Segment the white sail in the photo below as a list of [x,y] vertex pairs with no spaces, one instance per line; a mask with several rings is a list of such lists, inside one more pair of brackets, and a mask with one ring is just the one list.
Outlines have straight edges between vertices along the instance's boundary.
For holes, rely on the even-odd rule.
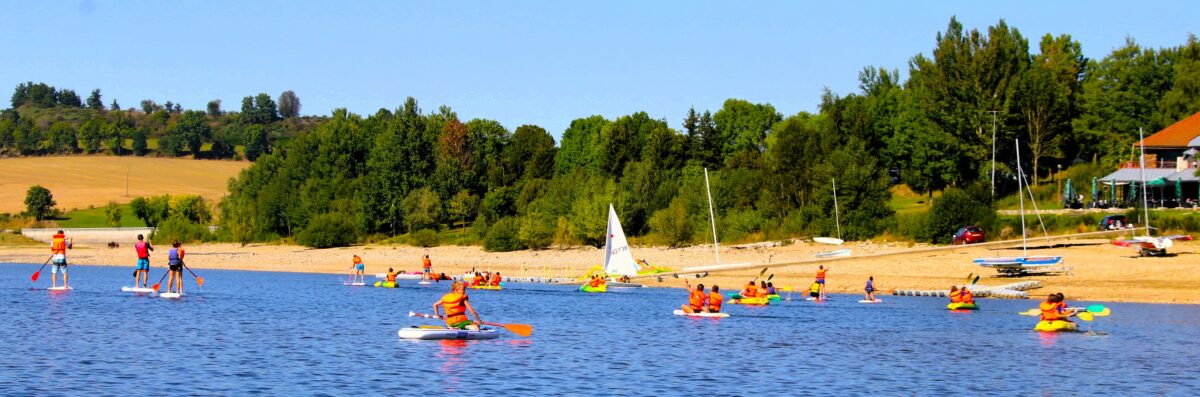
[[605,249],[606,252],[604,270],[609,275],[637,276],[637,266],[633,258],[618,217],[612,205],[610,204],[608,216],[608,220]]

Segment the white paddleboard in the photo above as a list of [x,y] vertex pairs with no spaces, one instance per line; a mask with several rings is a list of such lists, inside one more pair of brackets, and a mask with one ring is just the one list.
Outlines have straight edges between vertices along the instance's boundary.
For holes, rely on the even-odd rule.
[[811,297],[808,297],[804,300],[811,301],[826,301],[831,300],[830,298],[820,299],[816,298],[809,296]]
[[124,292],[143,293],[152,293],[155,291],[151,288],[143,287],[133,287],[125,286],[120,289]]
[[54,291],[62,291],[73,290],[73,288],[68,286],[60,286],[56,287],[48,287],[47,290]]
[[843,257],[850,256],[852,252],[850,249],[842,249],[838,250],[818,253],[819,254],[814,255],[819,258],[826,258]]
[[343,285],[350,286],[364,286],[367,284],[360,282],[355,282],[353,283],[343,283]]
[[859,303],[870,304],[881,303],[884,301],[880,299],[876,299],[872,301],[870,300],[862,300],[858,301]]
[[678,316],[701,317],[720,318],[724,318],[729,317],[729,313],[709,313],[705,312],[697,313],[685,313],[682,309],[677,309],[673,311],[674,315]]
[[180,297],[187,295],[183,293],[170,292],[166,292],[168,293],[162,293],[158,295],[162,298],[169,299],[175,299],[182,298]]
[[432,283],[428,281],[421,281],[417,283],[420,285],[429,285]]
[[479,330],[465,330],[451,329],[439,327],[411,327],[409,328],[401,328],[398,332],[399,338],[404,339],[433,340],[452,339],[450,340],[478,340],[495,339],[501,336],[496,329],[486,328]]
[[845,242],[841,239],[829,237],[817,237],[813,238],[814,242],[822,244],[835,245],[841,245]]

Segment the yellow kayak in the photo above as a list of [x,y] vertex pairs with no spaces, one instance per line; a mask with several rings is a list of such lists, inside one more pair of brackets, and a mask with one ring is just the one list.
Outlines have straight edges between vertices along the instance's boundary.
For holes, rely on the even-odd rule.
[[602,284],[597,287],[592,287],[586,284],[581,286],[579,290],[584,292],[595,293],[603,293],[607,291],[607,284]]
[[397,286],[395,282],[381,281],[377,281],[374,283],[374,287],[379,288],[396,288]]
[[500,286],[482,285],[480,286],[473,286],[467,287],[471,289],[490,290],[500,290],[503,288]]
[[973,303],[967,303],[957,302],[955,303],[951,303],[947,305],[947,309],[952,310],[978,310],[977,304]]
[[1077,324],[1073,322],[1058,320],[1052,321],[1039,321],[1034,329],[1035,331],[1046,332],[1073,332],[1077,330]]
[[737,304],[750,305],[768,305],[769,301],[768,297],[749,297],[751,298],[732,299],[729,303]]

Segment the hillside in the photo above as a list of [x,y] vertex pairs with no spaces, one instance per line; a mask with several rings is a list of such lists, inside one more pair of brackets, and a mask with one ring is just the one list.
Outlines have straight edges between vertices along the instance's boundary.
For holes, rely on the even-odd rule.
[[[125,203],[139,196],[166,194],[196,194],[215,201],[226,195],[227,181],[252,163],[240,161],[217,161],[163,158],[100,156],[54,156],[0,159],[0,213],[15,213],[23,211],[25,193],[30,186],[39,184],[50,189],[60,209],[67,211],[73,209],[104,205],[110,201]],[[126,178],[128,172],[128,195],[126,195]]]

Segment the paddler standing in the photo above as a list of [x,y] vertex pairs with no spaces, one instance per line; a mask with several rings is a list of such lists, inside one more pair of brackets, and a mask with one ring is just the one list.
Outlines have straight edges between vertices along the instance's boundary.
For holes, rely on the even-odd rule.
[[825,269],[823,265],[820,265],[816,274],[816,278],[815,282],[819,285],[819,299],[824,300],[826,296],[825,288],[826,278],[826,273],[829,269]]
[[865,300],[873,302],[876,299],[874,294],[875,288],[873,282],[873,276],[869,276],[866,284],[864,289],[865,291]]
[[144,241],[144,236],[138,233],[135,248],[137,256],[136,268],[134,274],[135,279],[134,288],[140,284],[143,288],[147,287],[148,281],[148,275],[150,263],[149,260],[149,253],[154,250],[152,246],[149,242]]
[[[479,325],[484,323],[471,305],[465,291],[465,287],[463,283],[456,281],[452,283],[450,292],[446,294],[439,300],[433,304],[434,312],[438,317],[444,319],[448,328],[476,330],[480,329]],[[466,313],[468,312],[474,316],[477,321],[472,322]],[[443,308],[445,308],[445,314],[441,313]]]
[[65,236],[63,230],[58,230],[56,234],[52,236],[51,246],[53,267],[52,268],[52,287],[57,287],[57,274],[61,271],[64,283],[63,287],[68,289],[67,259],[66,254],[67,250],[72,248],[73,244],[73,238],[69,239]]
[[704,284],[698,284],[693,291],[690,285],[685,279],[685,290],[689,291],[689,300],[687,304],[681,305],[682,311],[686,313],[700,313],[705,311],[707,306],[706,304],[707,296],[704,291]]
[[432,265],[431,260],[428,254],[424,254],[422,261],[422,267],[423,271],[422,280],[427,281],[432,279],[432,270],[431,272]]
[[175,240],[172,244],[172,248],[168,252],[168,263],[169,269],[168,292],[176,292],[182,294],[183,292],[182,270],[184,263],[185,251],[179,241]]
[[353,255],[352,262],[352,266],[354,273],[352,272],[351,283],[359,282],[360,283],[365,283],[365,265],[361,257],[357,255]]

